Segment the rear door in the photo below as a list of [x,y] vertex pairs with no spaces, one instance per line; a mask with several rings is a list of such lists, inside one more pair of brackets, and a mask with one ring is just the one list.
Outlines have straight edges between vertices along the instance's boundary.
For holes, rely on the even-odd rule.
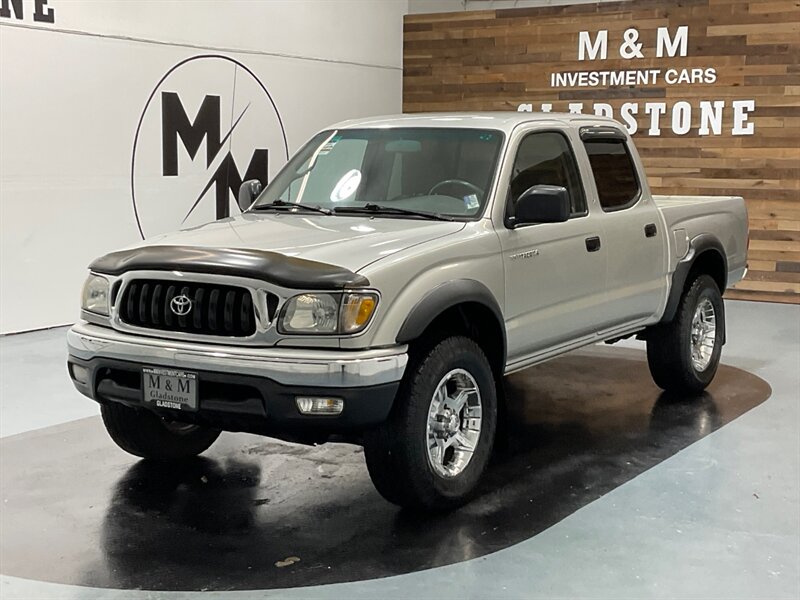
[[579,131],[592,173],[592,184],[588,192],[600,207],[599,221],[603,231],[602,243],[607,253],[607,293],[597,320],[601,330],[613,330],[625,325],[653,319],[658,313],[666,293],[666,236],[661,215],[646,186],[639,176],[638,158],[626,135],[622,131],[612,127],[584,127]]
[[525,132],[510,149],[513,165],[506,189],[501,191],[506,197],[506,216],[513,214],[514,204],[521,193],[533,185],[543,184],[565,186],[570,197],[572,213],[568,221],[561,223],[530,224],[511,228],[507,219],[498,232],[503,253],[506,287],[506,314],[508,333],[508,356],[510,365],[528,356],[595,334],[595,308],[602,300],[605,288],[606,251],[599,243],[600,231],[594,217],[590,217],[587,199],[574,155],[573,146],[581,143],[577,136],[570,138],[570,131],[546,130]]

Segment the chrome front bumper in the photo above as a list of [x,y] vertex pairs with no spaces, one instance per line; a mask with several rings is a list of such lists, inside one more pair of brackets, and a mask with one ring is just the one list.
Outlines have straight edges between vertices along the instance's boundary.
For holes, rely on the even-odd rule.
[[264,348],[181,342],[127,334],[108,328],[82,322],[72,326],[67,335],[69,354],[84,361],[99,357],[152,365],[231,373],[264,377],[284,385],[315,386],[329,388],[342,387],[347,388],[372,386],[398,382],[402,377],[408,361],[407,346],[357,351],[302,349],[275,347]]

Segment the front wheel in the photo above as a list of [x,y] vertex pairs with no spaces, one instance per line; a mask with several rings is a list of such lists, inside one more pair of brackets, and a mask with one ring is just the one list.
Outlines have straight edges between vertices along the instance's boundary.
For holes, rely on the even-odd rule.
[[210,447],[220,434],[219,430],[173,421],[166,421],[148,410],[137,410],[114,402],[101,405],[101,415],[107,431],[114,442],[123,450],[135,456],[160,460],[179,460],[196,456]]
[[374,485],[384,498],[400,506],[430,510],[447,510],[462,505],[470,499],[489,460],[495,435],[497,416],[497,400],[495,382],[491,368],[483,352],[473,340],[465,337],[450,337],[436,344],[411,364],[398,393],[392,413],[386,422],[365,437],[365,455],[368,469]]
[[725,332],[724,307],[719,288],[713,278],[707,275],[700,275],[688,286],[682,297],[673,322],[660,325],[651,331],[647,340],[647,354],[649,367],[655,383],[664,390],[679,393],[698,394],[710,384],[718,368]]

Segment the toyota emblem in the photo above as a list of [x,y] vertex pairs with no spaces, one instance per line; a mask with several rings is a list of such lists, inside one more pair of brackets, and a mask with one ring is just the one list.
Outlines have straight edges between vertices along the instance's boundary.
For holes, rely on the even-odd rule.
[[172,298],[170,302],[170,308],[175,315],[184,316],[190,312],[193,304],[191,299],[185,295],[180,295]]

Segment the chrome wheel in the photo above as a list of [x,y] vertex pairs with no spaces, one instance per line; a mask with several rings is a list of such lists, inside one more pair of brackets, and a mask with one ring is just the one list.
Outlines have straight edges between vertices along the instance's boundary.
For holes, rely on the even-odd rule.
[[713,305],[707,297],[697,304],[691,325],[691,358],[694,369],[699,372],[706,370],[711,362],[716,340],[716,313]]
[[428,413],[427,432],[427,451],[429,462],[437,474],[444,477],[454,477],[462,473],[470,462],[480,437],[482,421],[481,397],[477,382],[471,374],[463,369],[454,369],[446,374],[440,381],[433,395]]

